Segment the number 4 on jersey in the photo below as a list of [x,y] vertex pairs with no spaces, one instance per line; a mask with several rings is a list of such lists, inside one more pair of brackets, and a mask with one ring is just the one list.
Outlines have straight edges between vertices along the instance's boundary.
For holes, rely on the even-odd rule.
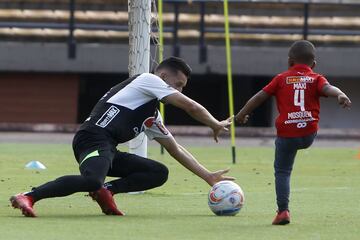
[[305,107],[304,90],[302,89],[296,89],[294,93],[294,104],[295,106],[299,106],[301,110],[301,111],[305,111]]

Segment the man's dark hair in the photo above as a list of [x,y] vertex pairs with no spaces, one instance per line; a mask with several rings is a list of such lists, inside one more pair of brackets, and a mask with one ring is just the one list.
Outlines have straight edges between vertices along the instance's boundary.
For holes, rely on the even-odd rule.
[[156,67],[155,72],[161,69],[167,68],[173,72],[181,71],[189,80],[192,70],[188,64],[181,58],[175,57],[170,57],[164,60]]
[[292,44],[292,46],[290,47],[288,55],[290,59],[294,60],[296,63],[305,64],[309,65],[310,67],[312,65],[315,59],[315,47],[310,41],[304,40],[299,40]]

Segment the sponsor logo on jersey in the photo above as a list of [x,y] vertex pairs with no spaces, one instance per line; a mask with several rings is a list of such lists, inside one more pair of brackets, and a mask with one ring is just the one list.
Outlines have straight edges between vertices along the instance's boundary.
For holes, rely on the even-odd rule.
[[154,124],[158,130],[164,135],[168,135],[169,133],[169,132],[166,128],[162,123],[161,121],[157,121],[155,117],[150,117],[146,119],[143,123],[143,127],[147,128],[148,129],[153,127]]
[[111,106],[102,116],[96,123],[96,125],[102,128],[105,128],[116,116],[120,111],[117,107],[113,106]]
[[139,129],[138,127],[134,127],[133,129],[135,136],[135,137],[139,135],[140,134]]
[[144,121],[143,125],[148,128],[151,128],[154,123],[155,119],[155,117],[150,117],[148,118]]
[[314,78],[307,76],[290,76],[286,78],[286,82],[287,84],[304,83],[312,83],[314,82]]
[[160,122],[155,121],[155,124],[157,127],[162,133],[162,134],[166,135],[170,134],[169,133],[165,126]]
[[297,124],[297,128],[305,128],[307,125],[307,123],[305,122],[300,122]]
[[307,122],[315,121],[317,119],[313,118],[312,113],[311,111],[300,111],[298,112],[292,112],[288,113],[288,120],[287,120],[283,123],[288,124],[297,124],[298,129],[299,128],[303,128],[307,126]]
[[298,112],[292,112],[288,113],[288,119],[292,119],[305,118],[312,118],[312,114],[311,111],[300,111]]

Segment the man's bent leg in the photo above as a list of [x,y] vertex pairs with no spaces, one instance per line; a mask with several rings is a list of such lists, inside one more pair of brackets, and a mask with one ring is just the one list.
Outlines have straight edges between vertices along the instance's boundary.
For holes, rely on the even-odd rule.
[[[80,163],[80,170],[83,176],[94,176],[93,170],[99,166],[93,165],[91,160],[96,156],[101,159],[99,161],[108,163],[107,168],[100,172],[102,173],[101,178],[97,178],[99,185],[95,188],[88,190],[89,194],[92,199],[97,202],[101,209],[104,214],[109,215],[125,215],[119,210],[118,210],[115,202],[113,198],[113,193],[102,186],[104,182],[106,176],[108,172],[114,157],[115,151],[110,149],[105,149],[98,151],[94,151],[84,156]],[[94,167],[89,168],[89,165]]]
[[90,158],[83,163],[80,168],[81,175],[74,175],[64,176],[35,188],[30,192],[24,195],[31,196],[35,202],[45,198],[60,197],[66,196],[78,192],[84,192],[95,191],[101,188],[102,185],[106,176],[106,174],[110,166],[110,161],[102,157],[99,156]]
[[72,194],[76,192],[84,192],[95,191],[101,188],[107,173],[110,166],[110,162],[108,159],[101,157],[92,157],[87,160],[80,168],[82,175],[63,176],[53,181],[44,184],[38,187],[34,188],[29,192],[15,195],[10,198],[11,203],[14,208],[19,208],[25,216],[34,217],[33,205],[35,202],[45,198],[60,197],[66,196]]
[[106,183],[106,187],[115,194],[120,193],[137,191],[141,191],[158,187],[162,185],[167,181],[168,175],[168,170],[166,166],[158,162],[132,154],[121,152],[118,151],[115,156],[112,167],[109,172],[107,176],[118,177],[122,178]]

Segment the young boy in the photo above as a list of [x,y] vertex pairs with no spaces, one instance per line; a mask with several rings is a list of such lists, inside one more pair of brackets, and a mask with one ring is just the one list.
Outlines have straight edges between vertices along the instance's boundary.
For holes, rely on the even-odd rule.
[[302,40],[296,42],[290,47],[288,55],[288,61],[289,69],[278,75],[266,86],[249,100],[236,116],[236,121],[243,124],[247,122],[251,112],[271,96],[275,96],[279,115],[276,120],[277,136],[275,143],[276,147],[274,164],[276,192],[278,209],[277,214],[272,223],[274,225],[284,225],[290,223],[290,216],[288,207],[290,190],[290,177],[297,150],[310,147],[316,136],[318,128],[319,114],[320,106],[319,99],[321,96],[330,97],[336,97],[340,105],[344,108],[350,108],[351,104],[350,100],[340,89],[329,84],[325,77],[312,71],[316,64],[315,57],[315,46],[309,41]]

